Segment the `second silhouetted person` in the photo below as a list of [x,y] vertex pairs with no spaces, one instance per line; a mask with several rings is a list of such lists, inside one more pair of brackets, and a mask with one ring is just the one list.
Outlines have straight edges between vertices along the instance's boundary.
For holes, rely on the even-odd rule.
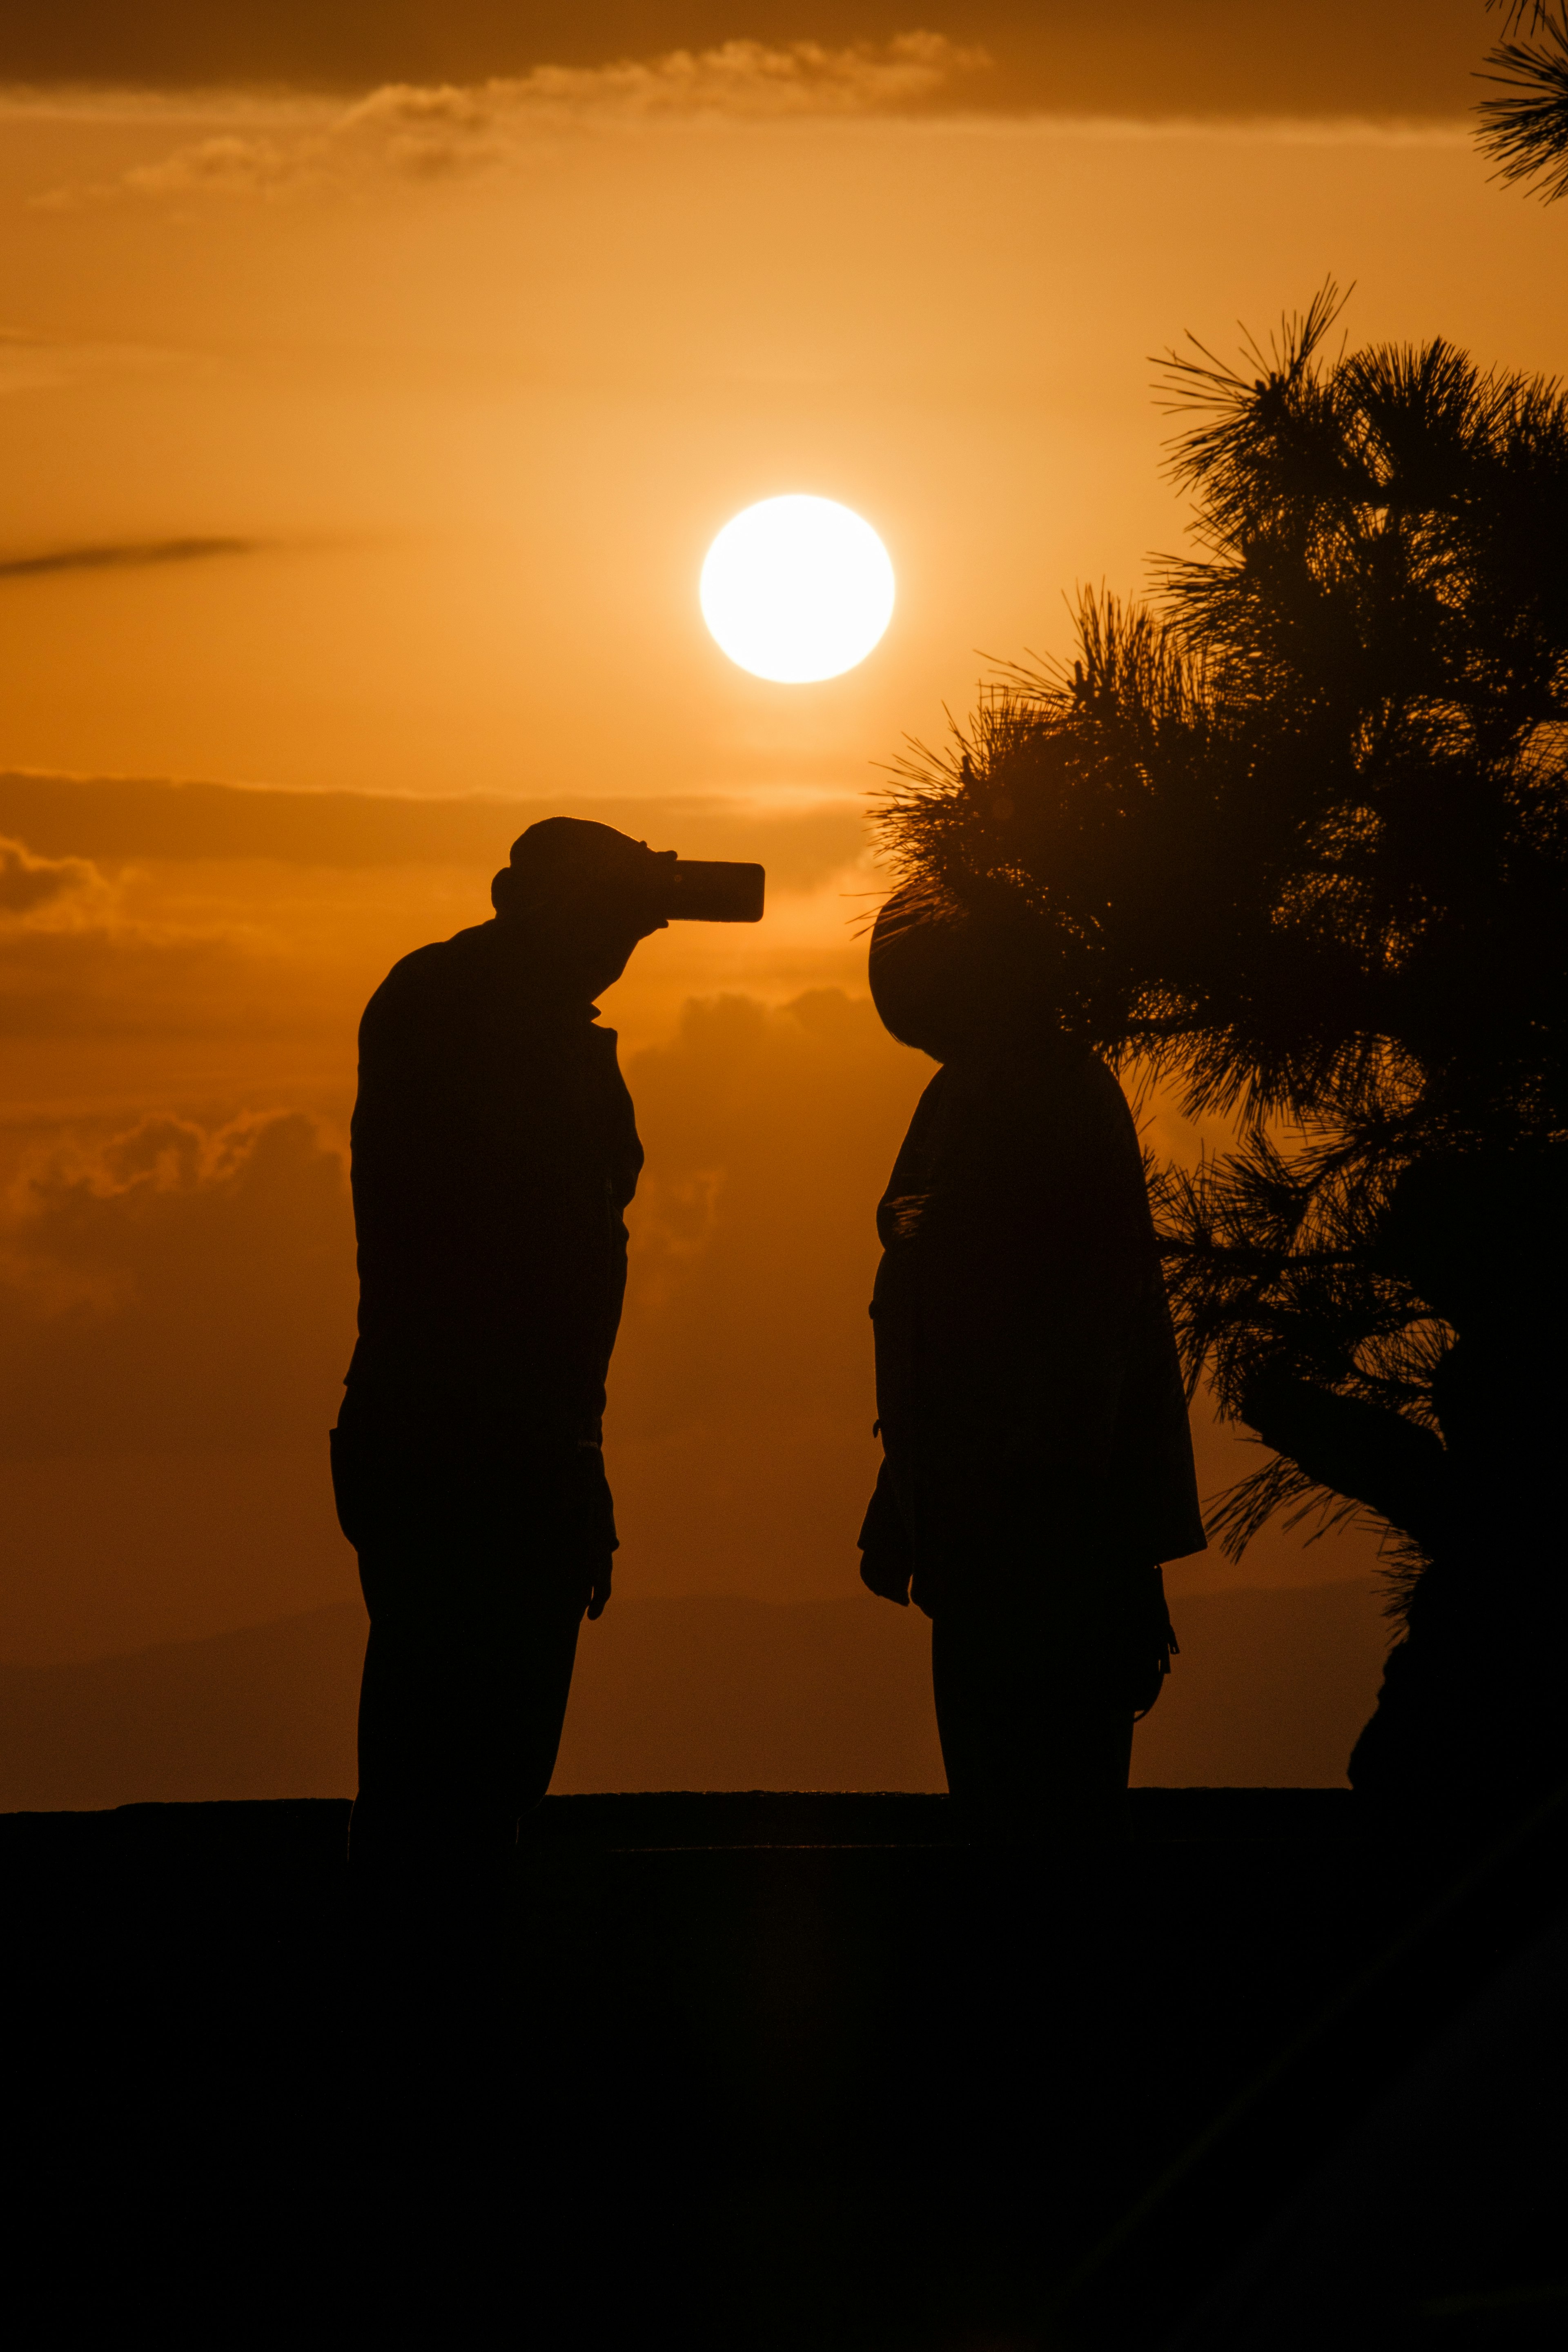
[[1008,1843],[1116,1829],[1127,1786],[1134,1717],[1157,1696],[1172,1643],[1159,1564],[1205,1548],[1184,1393],[1133,1121],[1114,1076],[1069,1029],[1027,954],[1010,954],[958,907],[910,888],[888,902],[874,932],[868,971],[876,1006],[890,1033],[943,1065],[922,1095],[878,1213],[883,1252],[872,1304],[883,1470],[861,1533],[864,1581],[880,1596],[920,1604],[932,1618],[932,1677],[948,1785],[973,1837]]

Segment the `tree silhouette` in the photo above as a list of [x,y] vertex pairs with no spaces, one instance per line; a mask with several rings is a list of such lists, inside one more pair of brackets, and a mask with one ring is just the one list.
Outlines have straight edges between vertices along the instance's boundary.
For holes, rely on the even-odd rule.
[[1568,194],[1568,15],[1547,0],[1488,0],[1488,8],[1505,8],[1505,36],[1523,27],[1542,37],[1536,40],[1504,39],[1489,53],[1484,79],[1499,85],[1503,94],[1482,101],[1478,110],[1481,119],[1480,145],[1499,165],[1498,175],[1507,185],[1539,178],[1538,194],[1548,203]]
[[994,944],[999,985],[1037,991],[1105,1054],[1177,1085],[1190,1111],[1230,1113],[1239,1142],[1194,1172],[1153,1171],[1172,1291],[1186,1365],[1275,1454],[1224,1498],[1213,1522],[1235,1552],[1280,1507],[1370,1515],[1388,1528],[1405,1635],[1352,1771],[1358,1786],[1514,1789],[1542,1773],[1552,1710],[1521,1727],[1520,1633],[1550,1646],[1564,1608],[1553,1512],[1560,1309],[1568,1300],[1561,1202],[1568,1139],[1568,971],[1562,934],[1568,849],[1568,400],[1552,383],[1485,372],[1448,343],[1327,354],[1340,305],[1332,286],[1233,370],[1196,344],[1164,362],[1169,400],[1181,417],[1173,468],[1196,503],[1196,552],[1166,563],[1151,605],[1086,596],[1068,667],[1002,672],[945,751],[911,745],[878,811],[881,842],[897,872],[968,905]]

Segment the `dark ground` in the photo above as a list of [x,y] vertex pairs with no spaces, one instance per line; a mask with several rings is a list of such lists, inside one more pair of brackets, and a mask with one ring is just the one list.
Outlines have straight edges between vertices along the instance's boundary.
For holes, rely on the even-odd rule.
[[1559,1805],[1494,1852],[1368,1835],[1340,1791],[1135,1790],[1129,1843],[1025,1866],[953,1846],[944,1798],[649,1795],[549,1800],[515,1917],[497,1935],[444,1921],[426,1941],[351,1910],[342,1860],[347,1805],[321,1801],[0,1817],[11,2059],[5,2139],[16,2170],[5,2293],[15,2340],[514,2342],[562,2347],[640,2342],[858,2352],[1019,2352],[1032,2347],[1561,2341],[1565,2273],[1563,1874],[1568,1832]]

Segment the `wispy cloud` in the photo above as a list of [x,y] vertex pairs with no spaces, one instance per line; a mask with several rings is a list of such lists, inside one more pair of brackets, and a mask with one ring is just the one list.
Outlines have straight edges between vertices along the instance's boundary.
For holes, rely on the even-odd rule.
[[184,537],[156,541],[79,546],[0,559],[0,581],[32,578],[65,572],[164,565],[256,551],[259,542],[236,537]]
[[264,131],[254,120],[184,144],[158,162],[134,166],[112,183],[57,189],[33,201],[50,209],[141,200],[272,199],[380,178],[428,181],[502,168],[541,133],[579,126],[710,118],[747,121],[896,113],[928,106],[991,62],[984,49],[961,47],[939,34],[914,30],[888,41],[831,48],[808,40],[774,47],[753,39],[590,68],[542,66],[521,77],[468,85],[387,85],[325,121],[301,125],[294,109]]

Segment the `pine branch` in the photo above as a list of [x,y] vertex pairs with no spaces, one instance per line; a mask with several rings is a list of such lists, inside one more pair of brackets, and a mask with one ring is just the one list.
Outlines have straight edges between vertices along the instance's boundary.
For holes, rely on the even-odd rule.
[[[1492,176],[1507,185],[1537,181],[1534,193],[1549,204],[1568,194],[1568,19],[1538,4],[1530,9],[1531,27],[1543,37],[1534,41],[1505,40],[1489,50],[1481,79],[1499,85],[1504,95],[1483,100],[1476,109],[1481,123],[1478,142],[1497,167]],[[1510,27],[1522,20],[1526,10],[1516,5],[1507,21]]]

